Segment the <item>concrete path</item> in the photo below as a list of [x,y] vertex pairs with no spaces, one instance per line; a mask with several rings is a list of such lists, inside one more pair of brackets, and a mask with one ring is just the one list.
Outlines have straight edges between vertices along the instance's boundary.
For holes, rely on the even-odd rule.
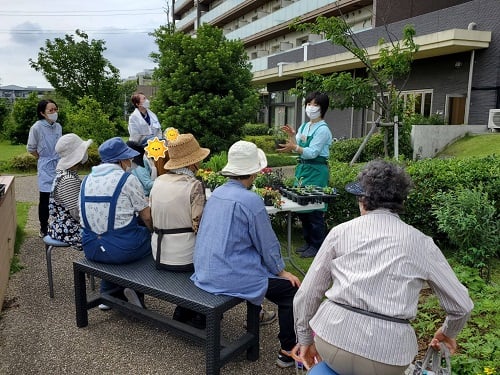
[[[173,374],[200,375],[205,373],[205,362],[203,348],[163,330],[113,311],[103,312],[95,308],[89,312],[89,327],[77,328],[75,321],[72,262],[83,254],[68,248],[56,249],[53,254],[55,298],[49,299],[44,248],[42,240],[37,236],[37,206],[38,194],[35,176],[16,177],[16,201],[35,203],[30,211],[27,229],[28,235],[21,249],[20,259],[24,268],[10,279],[3,311],[0,317],[0,375],[19,374]],[[243,355],[223,367],[221,374],[273,374],[286,375],[295,374],[295,368],[281,370],[275,365],[279,344],[277,337],[279,325],[275,322],[261,328],[260,359],[255,362],[248,362]],[[231,338],[233,333],[244,330],[245,309],[241,306],[224,315],[222,330],[224,337]],[[169,314],[173,313],[173,305],[146,297],[147,308]],[[269,304],[267,308],[276,309],[274,305]]]

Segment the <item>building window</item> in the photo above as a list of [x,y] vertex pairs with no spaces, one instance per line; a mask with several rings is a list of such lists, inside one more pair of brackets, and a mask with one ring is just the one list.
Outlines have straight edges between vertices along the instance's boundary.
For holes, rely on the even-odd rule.
[[[404,103],[406,109],[423,116],[428,117],[432,114],[432,103],[433,89],[426,89],[424,90],[413,90],[403,91],[399,94]],[[367,122],[371,123],[377,119],[382,112],[380,107],[377,103],[373,103],[372,111],[368,111],[367,118]],[[388,94],[384,94],[384,98],[388,96]]]

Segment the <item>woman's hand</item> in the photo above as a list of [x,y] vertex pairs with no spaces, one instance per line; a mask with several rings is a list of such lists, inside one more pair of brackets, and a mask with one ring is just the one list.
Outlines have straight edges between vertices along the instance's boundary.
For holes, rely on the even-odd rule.
[[280,153],[296,151],[297,146],[296,142],[289,139],[289,140],[282,144],[277,145],[281,147],[281,148],[276,149],[277,152],[282,152]]
[[320,356],[315,347],[314,343],[310,345],[301,345],[297,344],[292,350],[292,356],[299,359],[303,364],[306,368],[308,370],[318,363],[322,360]]
[[295,130],[288,125],[285,125],[281,127],[281,130],[285,133],[290,137],[293,137],[295,134]]
[[441,349],[440,348],[440,342],[444,343],[448,348],[450,352],[450,354],[452,354],[456,351],[457,347],[456,340],[452,338],[450,338],[446,336],[442,333],[442,328],[439,328],[436,332],[433,339],[432,339],[430,344],[428,345],[430,346],[437,350]]

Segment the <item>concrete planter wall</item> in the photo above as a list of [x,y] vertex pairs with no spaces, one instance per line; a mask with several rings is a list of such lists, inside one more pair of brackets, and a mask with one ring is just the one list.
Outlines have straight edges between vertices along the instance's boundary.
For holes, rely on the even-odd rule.
[[6,291],[9,278],[10,265],[14,252],[14,247],[16,235],[16,228],[17,224],[16,215],[15,193],[14,176],[0,176],[0,184],[5,184],[5,194],[0,199],[0,284],[0,310],[1,310]]
[[475,134],[479,134],[488,132],[487,125],[412,125],[411,139],[413,150],[413,160],[415,160],[433,157],[447,146],[456,140],[464,136],[468,133]]

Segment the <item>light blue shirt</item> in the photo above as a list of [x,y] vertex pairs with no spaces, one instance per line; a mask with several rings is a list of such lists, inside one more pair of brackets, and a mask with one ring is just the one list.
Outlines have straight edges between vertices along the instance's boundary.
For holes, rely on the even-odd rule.
[[196,240],[194,255],[194,262],[195,272],[192,277],[195,284],[202,289],[215,294],[221,294],[239,297],[247,300],[256,305],[261,305],[268,287],[268,278],[275,277],[283,270],[285,265],[280,252],[280,244],[272,228],[271,223],[262,199],[255,193],[246,189],[238,180],[231,180],[215,190],[207,201]]
[[[144,193],[147,198],[150,194],[151,189],[153,185],[154,181],[151,177],[151,173],[148,169],[147,167],[143,167],[138,165],[136,168],[132,169],[131,173],[138,178],[142,185],[144,192]],[[147,165],[146,162],[145,165]]]
[[55,150],[55,146],[62,133],[62,128],[60,124],[56,122],[50,125],[46,120],[39,120],[30,128],[27,145],[27,151],[30,153],[37,151],[39,158],[37,162],[38,180],[38,187],[40,192],[51,192],[53,181],[56,175],[56,167],[59,157]]
[[319,156],[324,157],[328,159],[329,155],[329,148],[332,142],[332,134],[328,126],[324,120],[314,123],[308,122],[300,126],[298,131],[296,134],[296,141],[298,145],[301,139],[305,142],[307,136],[315,134],[314,135],[308,147],[303,147],[301,158],[306,159],[314,159]]

